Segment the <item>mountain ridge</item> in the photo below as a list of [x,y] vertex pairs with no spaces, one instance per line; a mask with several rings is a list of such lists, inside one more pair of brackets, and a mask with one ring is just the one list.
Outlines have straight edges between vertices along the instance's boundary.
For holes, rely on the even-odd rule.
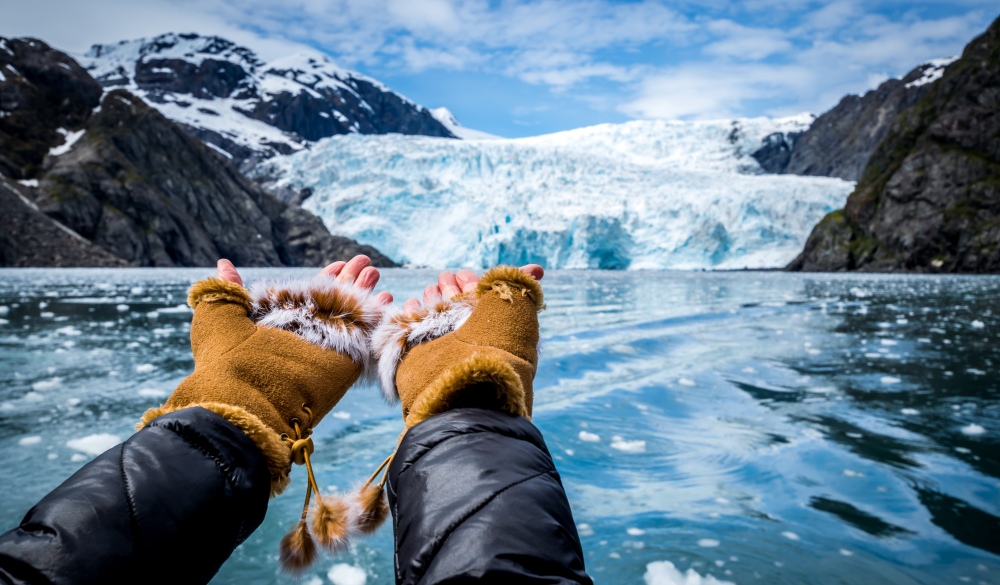
[[390,132],[446,137],[455,137],[430,111],[374,79],[340,67],[322,52],[305,50],[270,61],[261,60],[253,50],[217,36],[203,36],[193,33],[167,33],[156,37],[122,41],[116,44],[96,45],[80,57],[81,63],[106,90],[125,88],[205,142],[223,150],[238,165],[300,150],[320,138],[347,133],[382,134]]

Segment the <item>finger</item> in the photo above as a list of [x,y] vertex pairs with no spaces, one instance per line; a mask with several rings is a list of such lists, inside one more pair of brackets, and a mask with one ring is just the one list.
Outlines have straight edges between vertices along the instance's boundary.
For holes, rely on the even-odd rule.
[[382,305],[390,305],[393,300],[392,294],[387,291],[384,291],[378,294],[377,294],[375,298],[376,302]]
[[404,303],[403,310],[405,314],[410,315],[415,313],[420,310],[421,306],[422,306],[419,300],[415,298],[410,298]]
[[362,289],[370,291],[374,289],[380,278],[380,273],[376,268],[368,266],[362,269],[355,282],[356,286]]
[[337,277],[341,272],[348,262],[343,261],[337,261],[330,264],[321,270],[321,273],[331,277]]
[[441,298],[441,292],[438,285],[430,285],[425,288],[423,295],[423,304],[426,306],[430,306],[436,304]]
[[540,265],[534,264],[529,264],[521,267],[522,271],[528,274],[537,280],[541,280],[544,275],[544,269]]
[[449,271],[441,272],[438,278],[438,286],[444,300],[449,300],[462,292],[458,285],[455,274]]
[[217,277],[242,286],[243,284],[242,280],[235,267],[228,259],[219,259],[217,263]]
[[367,256],[363,255],[357,255],[348,262],[337,277],[338,282],[354,282],[364,268],[370,266],[371,262]]
[[463,293],[474,291],[478,283],[479,278],[476,274],[469,270],[461,270],[456,275],[456,280],[458,285]]

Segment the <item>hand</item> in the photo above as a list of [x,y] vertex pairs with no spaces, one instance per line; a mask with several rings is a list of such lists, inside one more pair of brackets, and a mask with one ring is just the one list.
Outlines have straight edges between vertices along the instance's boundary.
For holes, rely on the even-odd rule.
[[[460,294],[475,291],[479,281],[479,276],[469,270],[460,270],[457,274],[447,271],[440,273],[437,284],[427,286],[423,293],[423,303],[415,298],[408,299],[404,304],[403,310],[405,314],[412,315],[418,311],[424,306],[431,306],[442,300],[448,301]],[[544,269],[538,264],[529,264],[519,268],[524,272],[532,277],[539,282],[544,276]]]
[[[371,260],[366,255],[357,255],[348,262],[340,261],[333,262],[321,270],[320,273],[335,277],[338,282],[345,283],[354,283],[357,287],[371,292],[381,278],[378,269],[370,266]],[[243,281],[234,265],[227,259],[220,259],[217,264],[217,277],[238,285],[243,286]],[[394,297],[388,292],[381,292],[375,298],[381,305],[388,305],[392,303]]]

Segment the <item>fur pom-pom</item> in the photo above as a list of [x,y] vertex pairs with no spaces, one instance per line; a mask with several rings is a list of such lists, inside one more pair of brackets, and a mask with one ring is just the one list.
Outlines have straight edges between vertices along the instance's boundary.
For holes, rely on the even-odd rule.
[[316,503],[312,512],[312,529],[320,545],[331,551],[341,550],[347,547],[350,524],[350,505],[339,497],[326,496]]
[[372,534],[384,523],[390,512],[382,487],[374,484],[369,484],[360,489],[357,496],[361,511],[357,521],[357,529],[364,534]]
[[316,558],[317,548],[312,536],[309,532],[307,525],[304,520],[299,522],[293,530],[283,537],[280,543],[280,563],[285,570],[294,573],[300,572],[308,568]]

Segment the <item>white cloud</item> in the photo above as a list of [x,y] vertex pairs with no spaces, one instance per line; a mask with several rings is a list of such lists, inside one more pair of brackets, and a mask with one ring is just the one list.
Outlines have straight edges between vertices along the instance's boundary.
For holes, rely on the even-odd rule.
[[[14,36],[35,35],[62,49],[81,53],[91,44],[170,32],[217,34],[252,47],[265,59],[286,55],[305,43],[328,51],[340,65],[392,75],[438,70],[483,72],[550,88],[562,98],[606,109],[608,104],[633,117],[714,117],[766,113],[819,112],[832,106],[844,93],[865,91],[887,75],[901,75],[924,60],[952,55],[989,24],[997,9],[988,0],[964,0],[958,5],[932,0],[903,11],[891,0],[763,0],[669,3],[653,0],[617,4],[608,0],[365,0],[113,0],[0,0],[0,34]],[[943,6],[951,16],[936,18],[921,16]]]

